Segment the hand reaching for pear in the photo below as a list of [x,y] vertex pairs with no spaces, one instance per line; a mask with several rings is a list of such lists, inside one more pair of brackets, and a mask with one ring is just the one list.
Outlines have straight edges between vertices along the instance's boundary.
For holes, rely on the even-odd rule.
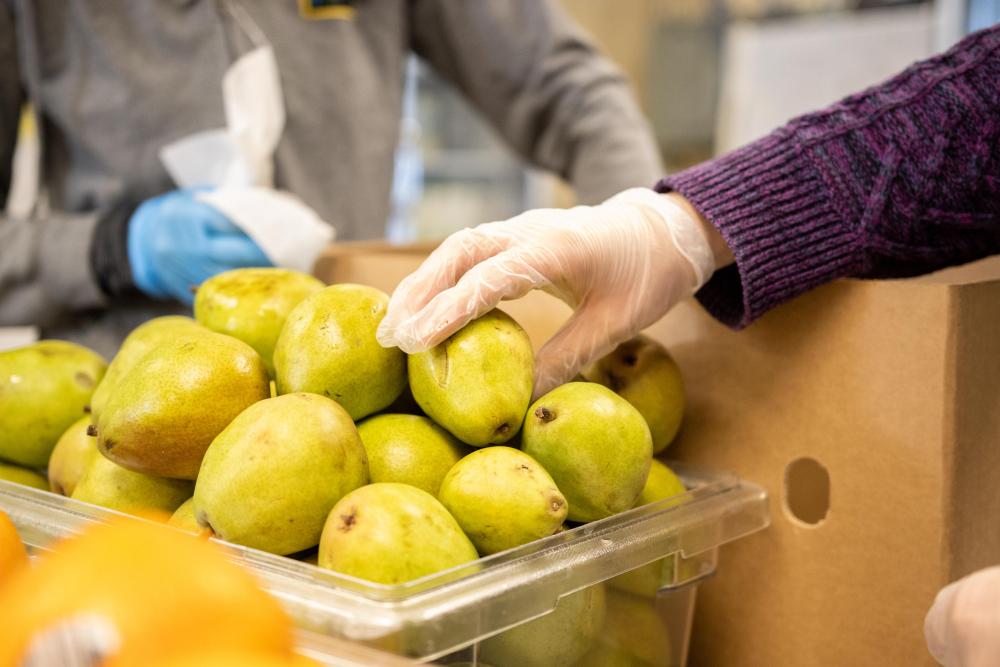
[[565,301],[576,311],[566,324],[542,347],[536,357],[535,397],[572,378],[579,370],[659,319],[681,300],[693,294],[726,259],[727,249],[718,234],[677,194],[663,195],[638,187],[619,194],[598,206],[533,210],[510,219],[460,231],[444,241],[413,274],[404,279],[394,293],[376,336],[385,347],[397,346],[411,354],[430,349],[474,319],[496,307],[500,301],[519,298],[532,289],[541,289]]

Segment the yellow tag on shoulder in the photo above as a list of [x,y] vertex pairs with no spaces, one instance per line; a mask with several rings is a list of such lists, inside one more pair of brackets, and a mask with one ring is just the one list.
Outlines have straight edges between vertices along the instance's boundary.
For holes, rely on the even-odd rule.
[[307,20],[353,20],[355,11],[355,0],[298,0],[299,13],[301,17]]

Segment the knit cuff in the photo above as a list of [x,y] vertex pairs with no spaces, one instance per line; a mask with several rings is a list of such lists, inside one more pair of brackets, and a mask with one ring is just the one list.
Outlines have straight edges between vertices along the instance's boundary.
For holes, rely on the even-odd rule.
[[733,254],[736,263],[719,270],[696,295],[704,307],[721,322],[733,328],[745,327],[768,310],[822,284],[857,272],[863,261],[860,242],[832,205],[830,193],[821,173],[789,130],[781,130],[728,154],[661,180],[656,187],[659,192],[677,191],[720,231]]
[[131,203],[123,202],[104,213],[98,220],[91,243],[89,256],[92,271],[99,286],[104,295],[110,297],[128,296],[137,293],[128,257],[127,243],[129,223],[136,206]]

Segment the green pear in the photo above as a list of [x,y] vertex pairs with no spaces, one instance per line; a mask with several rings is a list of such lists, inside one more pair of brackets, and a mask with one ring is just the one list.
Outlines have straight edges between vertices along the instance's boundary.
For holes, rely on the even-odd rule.
[[341,284],[328,287],[303,300],[289,315],[275,347],[274,361],[278,394],[308,392],[323,395],[340,403],[355,421],[386,408],[401,394],[406,383],[406,356],[397,348],[383,348],[376,339],[375,332],[386,311],[388,296],[375,288],[350,284]]
[[74,499],[122,512],[139,515],[153,511],[172,513],[192,494],[193,484],[189,481],[153,476],[131,471],[98,454],[92,457],[71,496]]
[[476,560],[478,554],[455,520],[434,496],[413,486],[396,483],[374,483],[349,493],[333,507],[325,524],[320,543],[318,562],[320,567],[381,584],[399,584]]
[[567,502],[550,476],[538,462],[523,452],[509,447],[495,446],[478,450],[465,457],[450,470],[441,485],[439,499],[454,517],[482,556],[497,553],[553,534],[559,530],[567,515]]
[[258,354],[244,342],[219,334],[207,332],[186,336],[162,344],[145,356],[120,383],[101,414],[97,427],[98,446],[103,454],[120,465],[145,474],[186,479],[195,479],[205,451],[217,435],[249,405],[269,397],[269,383],[265,367]]
[[[653,667],[676,664],[672,656],[669,631],[655,606],[655,600],[637,596],[610,588],[606,593],[606,618],[597,644],[611,653],[619,655],[620,664],[638,667]],[[631,661],[626,663],[625,658]]]
[[45,490],[49,489],[48,480],[37,471],[19,466],[0,463],[0,479],[35,488]]
[[681,373],[676,363],[664,347],[650,338],[641,335],[619,345],[615,350],[595,363],[583,373],[586,380],[599,383],[610,388],[631,403],[642,415],[647,422],[652,437],[654,454],[662,451],[674,440],[682,421],[685,407],[685,394]]
[[172,526],[191,533],[199,534],[211,532],[207,528],[198,523],[194,509],[193,497],[189,498],[174,511],[167,523]]
[[71,424],[82,416],[94,390],[104,375],[107,365],[104,359],[87,348],[66,341],[47,340],[0,353],[0,458],[23,466],[44,468],[59,438]]
[[520,325],[504,312],[494,310],[472,322],[432,349],[409,356],[408,363],[410,387],[417,402],[426,414],[465,443],[475,446],[506,443],[519,431],[531,397],[534,368],[533,354],[530,340]]
[[449,433],[426,417],[403,414],[380,414],[362,421],[357,427],[368,457],[371,482],[398,482],[418,487],[436,496],[446,474],[467,452],[467,448]]
[[298,271],[279,268],[242,268],[221,273],[202,283],[197,290],[194,306],[194,314],[198,323],[214,331],[232,336],[245,342],[255,349],[264,361],[270,375],[274,376],[273,355],[276,342],[288,315],[303,299],[324,288],[324,283],[312,276]]
[[573,667],[661,667],[658,665],[650,665],[636,658],[627,652],[613,648],[598,642],[592,648],[585,656],[575,663]]
[[97,387],[90,400],[91,423],[97,424],[101,413],[108,400],[120,382],[143,357],[162,343],[172,340],[178,336],[206,331],[192,319],[184,316],[164,316],[149,320],[137,327],[125,338],[118,352],[112,360],[103,379]]
[[95,438],[89,435],[90,417],[84,416],[68,428],[58,441],[51,455],[47,469],[48,475],[49,487],[53,492],[66,496],[71,496],[90,461],[91,457],[99,455]]
[[672,506],[686,502],[690,499],[683,495],[688,491],[680,478],[663,462],[654,458],[651,462],[649,473],[645,484],[635,506],[641,506],[668,499],[673,498],[673,502],[666,504]]
[[[670,556],[639,567],[609,580],[609,585],[620,590],[646,597],[652,597],[665,585],[673,583],[674,557]],[[686,494],[686,488],[677,475],[665,464],[654,458],[643,490],[636,502],[636,507],[672,499],[664,505],[668,507],[682,504],[691,500]]]
[[247,408],[214,440],[205,455],[194,492],[194,509],[199,522],[227,541],[282,555],[294,553],[318,544],[325,520],[333,505],[346,494],[368,482],[368,466],[365,451],[357,430],[346,411],[334,401],[316,394],[294,393],[262,401]]
[[605,619],[605,593],[603,585],[598,584],[561,598],[553,611],[541,617],[515,627],[483,641],[480,646],[480,654],[484,660],[498,667],[569,667],[590,650],[598,636]]
[[633,507],[646,482],[652,459],[652,446],[648,428],[641,414],[625,400],[602,385],[584,382],[572,382],[558,387],[542,397],[532,405],[525,421],[522,445],[525,452],[536,459],[549,473],[569,502],[569,521],[586,522],[608,517]]

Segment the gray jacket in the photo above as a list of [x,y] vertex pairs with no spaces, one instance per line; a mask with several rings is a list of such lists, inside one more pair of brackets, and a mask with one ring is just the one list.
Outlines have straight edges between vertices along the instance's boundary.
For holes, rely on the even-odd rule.
[[[621,74],[559,9],[548,0],[357,0],[352,20],[305,20],[295,0],[242,0],[241,4],[273,45],[280,70],[288,120],[275,157],[276,186],[294,192],[334,225],[341,240],[381,237],[387,221],[406,55],[413,50],[464,94],[520,156],[567,179],[584,202],[595,202],[631,185],[651,185],[662,174],[655,144]],[[125,332],[146,318],[180,307],[139,298],[109,300],[100,287],[91,262],[91,242],[102,216],[126,203],[135,203],[173,188],[156,154],[162,145],[194,132],[225,125],[220,83],[227,66],[252,46],[245,32],[215,0],[0,0],[0,211],[6,198],[19,109],[30,96],[40,108],[46,210],[25,221],[0,217],[0,325],[39,324],[46,335],[72,338],[110,355]]]

